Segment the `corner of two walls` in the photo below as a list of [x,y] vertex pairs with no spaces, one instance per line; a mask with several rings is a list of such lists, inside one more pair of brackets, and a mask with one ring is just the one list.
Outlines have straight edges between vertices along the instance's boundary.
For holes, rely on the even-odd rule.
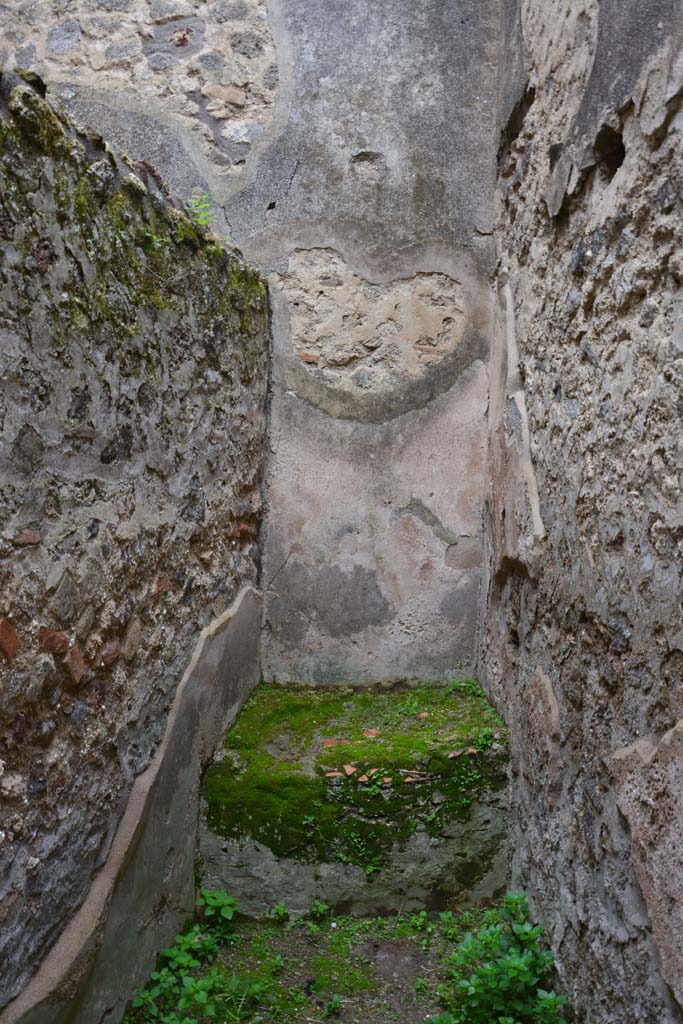
[[[275,308],[267,521],[262,572],[265,594],[263,664],[266,677],[298,681],[379,680],[398,677],[433,678],[474,669],[480,575],[487,361],[490,311],[486,280],[492,264],[491,205],[495,104],[480,99],[495,93],[500,0],[466,0],[444,10],[439,4],[370,8],[364,3],[320,5],[307,0],[214,0],[193,16],[186,4],[102,5],[102,11],[80,1],[57,23],[25,10],[12,29],[14,42],[7,58],[43,73],[68,110],[161,174],[178,194],[210,193],[217,228],[238,244],[251,264],[269,276]],[[455,122],[451,96],[459,97]]]
[[[473,102],[496,75],[490,42],[497,4],[474,4],[467,36],[454,12],[395,10],[410,23],[395,38],[385,18],[366,28],[367,5],[357,0],[359,18],[340,6],[336,36],[317,5],[272,4],[271,23],[281,61],[281,87],[274,106],[273,40],[260,3],[209,4],[205,21],[151,3],[148,25],[124,11],[79,6],[57,24],[37,4],[13,26],[15,52],[2,59],[44,74],[68,110],[132,154],[119,165],[132,201],[151,205],[142,235],[122,204],[100,209],[98,189],[107,191],[115,159],[98,137],[83,136],[85,182],[75,185],[65,229],[91,288],[93,210],[101,239],[111,233],[112,288],[99,287],[54,316],[64,327],[64,351],[77,353],[59,392],[60,417],[74,421],[61,467],[49,398],[37,441],[22,418],[12,451],[12,471],[24,476],[71,466],[71,453],[96,481],[105,465],[110,494],[94,486],[94,521],[105,517],[106,538],[90,524],[45,594],[46,634],[21,617],[2,635],[8,655],[21,640],[13,677],[30,680],[29,690],[3,690],[10,702],[27,692],[58,702],[65,677],[68,696],[67,740],[90,750],[98,731],[85,725],[90,700],[126,697],[137,660],[157,659],[151,705],[141,681],[129,714],[134,742],[121,743],[125,776],[107,790],[119,800],[107,818],[103,845],[69,877],[81,886],[66,906],[34,917],[36,928],[21,931],[32,952],[22,965],[30,973],[41,950],[52,949],[1,1020],[23,1022],[117,1020],[127,995],[150,967],[157,942],[171,935],[189,909],[198,771],[217,734],[256,680],[260,603],[250,590],[233,613],[221,614],[227,595],[254,580],[253,530],[258,514],[255,464],[263,351],[224,349],[224,332],[260,337],[260,313],[248,272],[231,279],[225,307],[177,325],[155,266],[176,243],[190,254],[196,234],[183,219],[166,225],[160,173],[185,200],[195,191],[211,193],[216,220],[272,280],[276,308],[269,520],[263,578],[272,585],[283,552],[300,573],[286,593],[269,588],[267,621],[286,618],[288,601],[320,630],[318,647],[307,665],[293,655],[312,639],[293,625],[272,675],[321,681],[436,676],[473,665],[481,542],[480,525],[490,304],[484,269],[491,261],[489,123]],[[59,509],[46,506],[44,530],[35,504],[17,507],[12,527],[31,602],[39,575],[30,561],[65,555],[53,535]],[[58,863],[67,872],[72,840],[87,833],[76,824],[58,852],[32,849],[44,832],[25,834],[7,895],[11,913],[30,906],[23,896]],[[38,288],[55,261],[69,275],[58,232],[28,248]],[[161,508],[157,548],[106,520],[113,499],[118,522]],[[104,370],[77,341],[94,323],[112,327]],[[149,269],[141,322],[133,325],[125,283],[136,268]],[[409,85],[396,69],[431,60],[442,49],[444,76]],[[159,329],[159,394],[135,376],[151,353],[155,324]],[[185,460],[176,479],[169,437],[186,430],[200,461]],[[183,683],[176,685],[200,629],[213,613],[221,617]],[[305,309],[309,290],[326,294],[333,335]],[[311,461],[325,465],[320,507],[308,506]],[[229,550],[217,552],[201,532],[209,509]],[[320,63],[336,67],[324,97],[308,87],[308,75],[320,79]],[[136,968],[117,948],[131,927],[139,939]],[[224,464],[234,465],[234,491],[221,496],[213,487]],[[387,104],[406,130],[403,150],[386,131]],[[194,583],[179,577],[180,543],[190,543]],[[35,643],[53,645],[42,654],[40,679],[24,663]],[[30,800],[52,800],[53,761]],[[463,121],[454,132],[448,95],[463,95]],[[477,79],[452,57],[453,45],[476,59]],[[141,408],[160,420],[149,438],[134,418]],[[233,382],[224,406],[243,426],[222,419],[217,396]],[[302,512],[315,517],[312,544],[297,524]],[[84,787],[90,770],[69,762],[68,776]],[[171,70],[195,71],[201,95],[187,94],[189,77]],[[21,771],[3,775],[6,790],[25,784]],[[209,597],[196,622],[197,578]],[[80,493],[63,512],[69,522],[84,506]],[[38,372],[30,379],[38,403],[45,388]],[[321,50],[312,56],[304,41],[313,30]],[[440,155],[426,173],[422,155],[431,148]],[[127,579],[144,557],[145,579]],[[102,571],[97,553],[120,560]],[[182,341],[168,353],[165,331]],[[123,330],[131,352],[113,344]],[[344,102],[356,95],[366,114]],[[300,49],[314,62],[291,58]],[[165,77],[171,92],[156,94]]]
[[[499,326],[493,354],[481,671],[512,729],[513,884],[529,891],[536,913],[546,927],[562,982],[579,1017],[595,1024],[673,1023],[683,1020],[680,812],[683,645],[680,626],[680,537],[683,467],[680,446],[682,271],[678,241],[683,221],[681,18],[675,4],[656,0],[647,4],[600,1],[550,7],[542,2],[524,5],[520,21],[529,74],[513,101],[501,105],[509,116],[500,158],[496,231],[501,257]],[[519,375],[510,341],[517,335]]]

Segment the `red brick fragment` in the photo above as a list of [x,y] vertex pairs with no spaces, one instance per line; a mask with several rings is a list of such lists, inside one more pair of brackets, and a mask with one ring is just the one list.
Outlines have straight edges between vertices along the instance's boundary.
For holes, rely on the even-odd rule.
[[38,642],[40,649],[46,652],[54,654],[65,654],[69,648],[69,640],[66,634],[61,631],[57,631],[41,626],[38,632]]
[[0,650],[7,661],[11,661],[16,655],[21,645],[21,641],[19,636],[10,620],[6,618],[0,618]]
[[99,653],[99,659],[105,667],[110,667],[119,657],[121,653],[121,645],[119,639],[112,639],[103,645]]
[[63,661],[74,683],[78,684],[87,670],[87,666],[84,658],[77,644],[74,644],[69,650]]
[[40,531],[33,529],[22,529],[15,534],[12,539],[13,544],[17,546],[26,546],[37,545],[41,543],[41,536]]
[[348,739],[338,738],[327,738],[322,740],[322,747],[326,749],[334,747],[338,745],[346,745],[350,742]]

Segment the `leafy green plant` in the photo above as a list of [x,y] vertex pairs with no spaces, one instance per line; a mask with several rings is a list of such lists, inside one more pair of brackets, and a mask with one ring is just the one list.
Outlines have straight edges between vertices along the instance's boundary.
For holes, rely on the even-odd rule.
[[211,923],[221,934],[230,929],[234,917],[237,910],[237,901],[222,890],[209,890],[202,887],[197,900],[197,906],[203,910],[203,915],[207,920],[214,919]]
[[476,749],[481,752],[492,746],[495,740],[495,734],[493,729],[487,726],[479,729],[473,736],[473,744]]
[[248,1021],[252,1024],[258,1024],[266,1018],[254,1013],[260,1008],[265,996],[264,988],[262,984],[236,974],[231,974],[228,979],[224,979],[217,1002],[220,1018],[226,1024],[237,1024],[237,1022]]
[[341,1009],[341,1000],[339,994],[333,994],[329,1001],[325,1005],[324,1013],[326,1017],[339,1016]]
[[206,227],[210,226],[213,219],[213,211],[208,194],[197,194],[192,196],[188,203],[189,215],[192,222],[199,227]]
[[461,927],[458,927],[459,921],[462,922],[462,914],[459,920],[452,911],[446,911],[439,914],[439,919],[442,935],[448,941],[456,941],[461,933]]
[[311,907],[310,914],[314,919],[319,921],[324,919],[328,915],[330,908],[328,905],[318,899],[315,899]]
[[447,693],[472,696],[483,696],[483,691],[480,684],[476,679],[470,678],[466,678],[461,680],[457,680],[450,683],[447,689]]
[[428,923],[428,916],[426,911],[424,910],[410,916],[410,925],[413,930],[420,931],[426,930]]
[[289,920],[289,912],[283,900],[280,900],[272,910],[271,914],[277,923],[283,924]]
[[439,993],[449,1012],[431,1020],[431,1024],[531,1024],[566,1024],[561,1014],[566,998],[547,988],[553,961],[552,954],[543,948],[539,941],[544,929],[530,923],[527,901],[523,894],[508,893],[501,908],[488,912],[481,927],[476,932],[468,932],[451,958],[451,987],[442,986]]
[[411,916],[410,921],[410,925],[411,929],[422,934],[421,945],[424,950],[428,949],[431,944],[434,932],[434,925],[430,920],[426,911],[423,910],[416,914]]
[[420,977],[415,980],[414,985],[414,990],[417,995],[424,995],[428,990],[429,986],[428,981],[424,978]]
[[270,959],[270,969],[273,974],[277,974],[281,973],[284,968],[284,960],[281,954],[275,954]]

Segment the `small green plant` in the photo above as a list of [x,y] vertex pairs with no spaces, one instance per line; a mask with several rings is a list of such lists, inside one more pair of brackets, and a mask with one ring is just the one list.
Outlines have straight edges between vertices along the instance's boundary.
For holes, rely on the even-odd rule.
[[543,948],[539,941],[544,929],[530,922],[527,902],[524,894],[508,893],[501,908],[486,913],[482,927],[475,931],[467,933],[450,959],[452,964],[451,976],[452,986],[440,986],[439,995],[449,1012],[431,1020],[431,1024],[549,1024],[566,1024],[561,1014],[566,998],[547,988],[553,961],[552,954]]
[[434,925],[430,920],[426,911],[423,910],[416,914],[411,916],[410,921],[410,925],[411,929],[422,934],[421,943],[423,950],[427,950],[431,944],[434,932]]
[[317,899],[315,899],[311,907],[310,914],[316,921],[321,921],[328,915],[330,908],[327,904]]
[[190,220],[198,227],[209,227],[213,219],[213,211],[208,194],[203,193],[193,195],[188,204]]
[[484,696],[480,683],[476,679],[470,678],[466,678],[461,680],[457,680],[451,683],[447,689],[447,693],[471,696]]
[[210,890],[201,888],[197,901],[197,907],[203,911],[203,916],[216,936],[225,940],[233,930],[233,921],[237,908],[237,902],[223,890]]
[[489,727],[481,727],[473,737],[473,744],[476,749],[481,752],[492,746],[495,740],[495,734],[493,728]]
[[289,912],[283,900],[280,900],[276,906],[272,909],[271,913],[276,922],[283,924],[289,920]]
[[325,1017],[333,1017],[339,1016],[341,1009],[341,1000],[339,994],[333,994],[329,1001],[326,1004],[324,1010]]
[[151,974],[149,986],[140,992],[132,1004],[133,1009],[143,1011],[146,1020],[158,1020],[165,1024],[194,1024],[194,1017],[189,1017],[184,1013],[177,1014],[172,1007],[183,1011],[193,1006],[201,1007],[202,1014],[209,1015],[212,1008],[211,993],[217,982],[216,976],[211,967],[205,984],[200,984],[194,973],[204,965],[212,963],[221,943],[217,935],[202,929],[197,923],[185,933],[177,936],[173,945],[162,951],[160,958],[163,965]]
[[281,954],[274,954],[270,959],[270,969],[273,974],[280,974],[284,968],[284,960]]
[[223,890],[209,890],[202,887],[197,900],[197,906],[204,909],[204,918],[211,918],[217,915],[225,921],[232,921],[237,909],[237,903],[235,899],[231,897]]
[[424,978],[421,977],[416,979],[414,983],[414,990],[417,996],[422,995],[427,993],[429,986],[428,981]]
[[413,930],[418,931],[422,931],[426,930],[428,923],[428,916],[426,911],[424,909],[416,914],[414,914],[410,917],[410,925]]
[[[462,914],[459,920],[450,910],[439,914],[439,919],[442,935],[448,941],[452,942],[456,941],[461,933],[462,921]],[[460,920],[461,927],[458,926]]]
[[158,252],[164,249],[169,241],[168,237],[158,235],[150,230],[145,230],[143,233],[143,247],[147,250],[151,249]]

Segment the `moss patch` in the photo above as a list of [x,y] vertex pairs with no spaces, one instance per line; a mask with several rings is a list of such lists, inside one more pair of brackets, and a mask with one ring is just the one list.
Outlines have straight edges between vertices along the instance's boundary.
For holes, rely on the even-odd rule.
[[359,865],[369,873],[382,868],[389,849],[421,829],[437,837],[449,820],[466,818],[475,799],[486,790],[504,785],[506,754],[504,726],[476,682],[469,680],[446,687],[429,686],[385,692],[291,688],[263,685],[249,701],[226,737],[224,749],[207,771],[204,788],[209,826],[219,835],[239,839],[252,837],[268,846],[277,856],[290,856],[306,861],[339,861]]

